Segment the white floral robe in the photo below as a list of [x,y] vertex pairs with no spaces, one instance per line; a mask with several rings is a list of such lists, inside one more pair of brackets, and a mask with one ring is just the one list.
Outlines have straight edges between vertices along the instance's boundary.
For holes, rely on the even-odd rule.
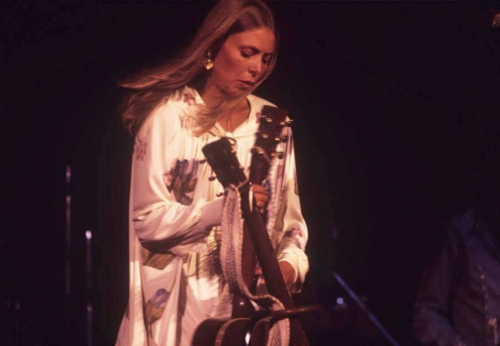
[[[205,204],[220,197],[223,189],[218,180],[209,179],[213,174],[201,150],[208,143],[225,135],[236,139],[237,156],[247,175],[261,108],[270,103],[253,95],[248,96],[251,109],[249,118],[232,133],[226,132],[217,123],[210,132],[198,137],[193,136],[189,129],[189,115],[195,105],[204,103],[197,91],[187,86],[178,90],[147,119],[136,137],[132,169],[129,217],[129,250],[130,278],[128,306],[122,321],[116,342],[116,346],[138,346],[149,345],[166,346],[189,346],[196,327],[204,320],[213,317],[230,317],[232,297],[221,275],[218,251],[220,240],[220,227],[208,227],[204,224],[200,210]],[[291,133],[289,129],[288,141],[279,145],[286,156],[275,166],[268,210],[269,219],[268,226],[272,242],[276,250],[278,261],[288,261],[295,269],[297,274],[295,290],[299,290],[309,267],[308,260],[304,252],[308,234],[300,208],[295,170],[295,160]]]

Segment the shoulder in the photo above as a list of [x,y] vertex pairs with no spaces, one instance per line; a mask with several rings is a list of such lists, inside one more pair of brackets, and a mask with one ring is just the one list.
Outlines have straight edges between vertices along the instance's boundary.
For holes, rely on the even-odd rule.
[[184,102],[185,97],[183,96],[185,89],[185,87],[174,90],[171,94],[166,97],[164,101],[159,104],[145,121],[139,132],[140,137],[149,135],[153,132],[169,137],[169,133],[179,129],[181,125],[182,118],[186,112]]
[[197,93],[192,89],[186,86],[184,86],[173,91],[157,109],[152,116],[169,117],[176,116],[178,117],[186,113],[188,108],[193,105],[194,105]]
[[178,115],[185,114],[191,106],[199,104],[201,99],[199,95],[196,90],[191,88],[187,86],[183,86],[173,91],[166,97],[164,102],[159,105],[153,115],[160,116],[168,116],[172,111]]

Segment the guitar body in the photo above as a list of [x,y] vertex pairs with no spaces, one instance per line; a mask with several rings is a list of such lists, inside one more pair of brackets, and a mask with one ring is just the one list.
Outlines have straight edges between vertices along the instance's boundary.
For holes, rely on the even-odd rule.
[[[247,334],[250,318],[225,319],[212,318],[204,321],[199,325],[195,333],[192,345],[195,346],[205,346],[209,345],[214,346],[244,346],[248,344],[244,341]],[[270,322],[268,318],[264,318],[259,320],[253,328],[249,336],[251,337],[249,346],[266,346],[270,327]]]

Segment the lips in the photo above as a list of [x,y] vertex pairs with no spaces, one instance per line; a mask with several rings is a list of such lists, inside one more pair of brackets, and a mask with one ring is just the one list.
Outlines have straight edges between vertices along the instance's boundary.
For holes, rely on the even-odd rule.
[[239,82],[243,85],[248,87],[252,87],[255,83],[250,81],[238,80],[238,82]]

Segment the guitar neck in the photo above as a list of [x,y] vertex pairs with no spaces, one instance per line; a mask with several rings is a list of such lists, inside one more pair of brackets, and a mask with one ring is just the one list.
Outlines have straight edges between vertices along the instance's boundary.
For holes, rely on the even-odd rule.
[[289,294],[280,269],[276,256],[261,215],[258,210],[255,204],[251,211],[244,211],[245,219],[248,223],[251,230],[250,234],[254,249],[262,271],[269,293],[279,299],[283,304],[286,309],[293,308],[293,302]]
[[[251,241],[263,274],[268,292],[273,296],[280,300],[285,309],[294,309],[294,304],[283,277],[270,239],[263,219],[263,215],[259,212],[254,199],[254,204],[251,209],[248,203],[242,203],[243,214],[250,230]],[[250,168],[249,181],[253,184],[261,184],[268,175],[271,161],[276,158],[280,159],[282,154],[276,152],[277,144],[287,138],[281,136],[282,129],[291,123],[288,119],[288,111],[278,108],[265,106],[262,112],[266,116],[262,118],[254,149]],[[298,319],[290,318],[291,338],[290,346],[308,346],[309,344]],[[244,196],[242,200],[246,199]]]
[[[243,279],[250,290],[254,287],[254,270],[257,259],[261,267],[268,291],[282,303],[285,309],[293,309],[294,305],[285,283],[270,239],[264,221],[253,199],[254,205],[250,205],[249,198],[250,188],[249,184],[245,184],[240,188],[241,196],[241,207],[244,219],[243,254]],[[287,139],[281,136],[282,129],[291,123],[287,119],[287,111],[273,107],[265,106],[262,111],[261,121],[254,148],[252,150],[252,160],[250,168],[249,182],[260,185],[268,174],[271,162],[275,157],[281,158],[280,153],[275,152],[278,143]],[[246,178],[233,150],[232,145],[227,138],[221,138],[220,140],[206,145],[203,149],[204,153],[222,185],[226,187],[232,184],[239,186]],[[291,317],[290,321],[291,331],[291,341],[290,346],[308,346],[309,344],[298,320]],[[233,302],[233,318],[240,317],[250,317],[252,311],[248,309],[248,300],[238,292],[234,292],[236,298]]]
[[[250,210],[243,205],[243,212],[245,216],[245,221],[248,222],[248,226],[251,230],[250,234],[254,249],[265,279],[267,289],[271,295],[281,301],[285,309],[294,309],[294,303],[289,293],[284,280],[269,237],[261,216],[256,205]],[[291,339],[290,346],[308,346],[309,344],[304,332],[298,320],[293,318],[290,319]]]

